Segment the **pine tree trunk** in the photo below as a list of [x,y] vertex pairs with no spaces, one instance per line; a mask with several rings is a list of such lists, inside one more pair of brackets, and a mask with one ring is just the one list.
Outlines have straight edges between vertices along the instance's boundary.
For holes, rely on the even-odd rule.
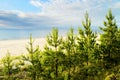
[[58,59],[56,57],[56,79],[58,76]]
[[55,73],[57,79],[58,76],[58,63],[57,50],[57,45],[55,45],[56,56],[55,65],[56,70]]

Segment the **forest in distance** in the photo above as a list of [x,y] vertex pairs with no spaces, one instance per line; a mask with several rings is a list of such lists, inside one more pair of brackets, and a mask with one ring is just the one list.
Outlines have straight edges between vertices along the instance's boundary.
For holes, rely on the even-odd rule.
[[47,44],[45,45],[44,50],[39,50],[39,46],[33,47],[34,41],[31,34],[30,36],[29,43],[27,47],[25,47],[28,53],[28,55],[24,55],[13,57],[12,57],[8,51],[7,55],[0,60],[0,80],[120,80],[120,29],[116,22],[111,10],[110,9],[105,17],[107,19],[103,22],[104,26],[100,27],[100,31],[101,29],[102,33],[98,35],[100,35],[99,39],[97,38],[98,36],[97,32],[93,32],[91,28],[91,21],[87,12],[86,11],[85,18],[82,23],[82,28],[78,27],[78,33],[76,36],[74,33],[74,29],[70,28],[65,38],[59,35],[59,31],[57,28],[53,28],[51,33],[49,33],[46,37]]

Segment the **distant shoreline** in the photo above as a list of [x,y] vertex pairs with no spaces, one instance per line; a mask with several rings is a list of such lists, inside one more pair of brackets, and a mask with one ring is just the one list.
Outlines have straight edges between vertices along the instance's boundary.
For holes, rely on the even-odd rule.
[[[11,40],[25,40],[30,38],[28,37],[24,38],[14,38],[4,39],[0,39],[0,41],[4,41]],[[33,39],[45,38],[47,37],[33,37]]]
[[[52,30],[52,28],[46,28],[42,29],[34,29],[36,30],[32,29],[34,30],[30,29],[21,29],[23,30],[19,29],[21,30],[17,29],[3,29],[1,30],[0,28],[0,41],[7,40],[14,40],[25,39],[29,39],[30,34],[32,34],[33,38],[46,38],[46,37]],[[71,27],[67,27],[59,28],[58,26],[59,34],[60,36],[64,36],[69,32],[70,28]],[[74,33],[77,34],[78,32],[78,27],[73,27],[74,29]],[[100,32],[97,28],[96,30],[96,26],[95,29],[93,26],[93,32],[97,32],[95,31]]]

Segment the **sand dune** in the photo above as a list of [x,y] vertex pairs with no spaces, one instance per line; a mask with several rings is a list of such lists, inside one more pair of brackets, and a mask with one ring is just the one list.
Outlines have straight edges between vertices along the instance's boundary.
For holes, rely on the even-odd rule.
[[[8,40],[0,41],[0,58],[4,57],[8,51],[10,52],[12,56],[17,56],[23,54],[27,54],[27,51],[25,47],[28,45],[29,39],[22,39],[20,40]],[[39,45],[41,50],[42,48],[43,50],[45,43],[46,45],[46,41],[45,38],[37,38],[39,39],[34,39],[34,46],[35,46]]]

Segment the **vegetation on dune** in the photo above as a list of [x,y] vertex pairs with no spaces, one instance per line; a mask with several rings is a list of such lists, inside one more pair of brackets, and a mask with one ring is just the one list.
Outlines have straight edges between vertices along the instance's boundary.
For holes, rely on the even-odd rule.
[[34,42],[31,35],[30,36],[30,40],[28,45],[26,48],[29,54],[25,56],[25,55],[14,57],[10,56],[10,55],[9,51],[8,53],[0,62],[0,80],[120,80],[120,30],[117,25],[114,17],[110,9],[107,15],[106,14],[106,19],[104,22],[104,27],[99,28],[103,31],[100,35],[99,44],[96,38],[97,38],[97,36],[96,32],[93,32],[91,28],[91,21],[87,12],[86,12],[85,16],[85,20],[82,22],[83,28],[79,27],[77,36],[74,33],[74,29],[72,28],[68,31],[67,35],[65,38],[61,37],[60,36],[57,28],[53,28],[52,32],[47,36],[47,43],[43,51],[39,50],[39,46],[33,46]]

